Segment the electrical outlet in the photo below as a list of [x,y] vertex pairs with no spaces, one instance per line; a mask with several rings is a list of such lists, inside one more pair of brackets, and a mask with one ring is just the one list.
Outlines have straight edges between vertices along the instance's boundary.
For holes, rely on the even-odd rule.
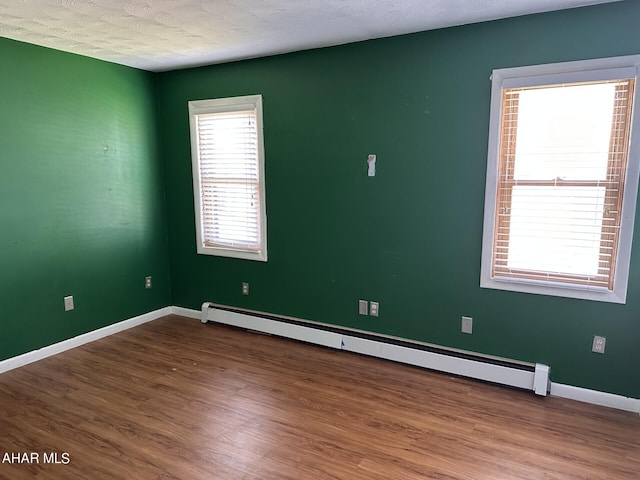
[[74,301],[73,296],[65,296],[64,299],[64,305],[65,311],[69,311],[74,310]]
[[247,282],[243,282],[242,285],[242,294],[245,295],[249,295],[249,285]]
[[369,305],[369,313],[371,316],[378,317],[379,315],[379,304],[380,303],[371,301]]
[[594,336],[592,346],[592,352],[603,354],[605,353],[606,339],[605,337],[599,336]]
[[362,315],[368,315],[368,302],[365,300],[359,300],[359,314]]
[[152,288],[152,278],[151,276],[147,276],[146,278],[145,276],[145,288],[148,289]]
[[470,317],[462,316],[461,329],[462,333],[471,334],[472,334],[473,323],[473,319]]

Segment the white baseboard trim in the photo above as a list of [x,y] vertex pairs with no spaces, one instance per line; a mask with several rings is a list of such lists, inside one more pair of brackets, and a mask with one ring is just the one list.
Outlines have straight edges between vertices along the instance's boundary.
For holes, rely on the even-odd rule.
[[[406,364],[453,374],[534,391],[535,372],[468,359],[445,354],[430,352],[410,347],[391,344],[383,341],[367,339],[344,335],[342,335],[342,349],[353,352]],[[541,395],[547,395],[547,389],[545,388]],[[543,383],[547,387],[546,379]]]
[[[370,340],[344,335],[342,349],[377,357],[420,366],[437,370],[448,371],[444,366],[443,359],[437,354],[432,354],[429,359],[423,358],[414,358],[414,353],[405,348],[385,343],[383,337],[381,341]],[[549,382],[549,391],[550,395],[631,412],[640,414],[640,399],[633,398],[559,383]],[[204,312],[180,307],[172,307],[172,313],[195,319],[211,318],[207,316],[203,318]],[[475,377],[490,381],[494,381],[492,370],[484,370],[483,366],[473,366],[472,370]],[[253,322],[236,320],[230,321],[225,314],[221,322],[252,329],[261,329]],[[545,378],[542,374],[536,383],[536,376],[532,377],[534,382],[533,388],[538,393],[545,388],[539,384]],[[461,368],[469,361],[457,359],[454,363],[459,363]],[[525,379],[524,385],[518,385],[524,388],[529,388],[530,379]],[[547,367],[538,364],[537,368]],[[545,379],[548,379],[548,371]],[[458,372],[448,370],[452,373]]]
[[90,342],[157,319],[168,315],[172,313],[172,307],[166,307],[125,320],[57,343],[4,360],[0,362],[0,373],[2,373],[28,364],[65,351]]
[[175,306],[171,306],[171,314],[173,314],[185,317],[196,319],[200,319],[201,315],[201,311]]
[[382,338],[368,332],[363,332],[347,331],[317,324],[298,319],[271,316],[265,313],[250,311],[242,311],[206,302],[202,306],[200,319],[204,323],[211,321],[325,346],[430,369],[534,391],[537,395],[548,395],[549,366],[529,364],[525,365],[503,358],[498,361],[481,357],[473,352],[455,352],[441,348],[427,347],[422,344],[403,339]]
[[[0,361],[0,373],[8,371],[102,338],[172,314],[202,321],[202,311],[175,306],[163,308],[122,321],[21,355]],[[437,370],[442,359],[439,354],[434,354],[428,362],[423,359],[413,358],[413,353],[406,348],[379,341],[369,340],[348,336],[342,336],[342,344],[338,346],[333,335],[318,329],[317,332],[322,332],[319,338],[327,340],[319,343],[329,346],[377,357],[421,366]],[[549,381],[550,395],[631,412],[640,414],[640,399],[633,398]],[[294,329],[296,339],[317,343],[313,327],[300,327]],[[288,331],[284,331],[280,321],[268,320],[269,333],[282,336],[287,336]],[[233,324],[244,328],[257,329],[255,324],[229,316],[224,323]],[[478,378],[482,378],[483,372],[477,371]],[[489,375],[485,380],[494,381]],[[469,361],[460,361],[461,366]],[[529,388],[528,379],[524,388]]]
[[215,310],[215,316],[203,317],[215,322],[238,327],[282,337],[337,349],[344,348],[343,337],[341,334],[307,326],[292,324],[280,321],[248,315],[240,313],[221,310]]
[[551,382],[550,391],[551,395],[583,402],[622,410],[640,414],[640,399],[633,398],[579,387]]

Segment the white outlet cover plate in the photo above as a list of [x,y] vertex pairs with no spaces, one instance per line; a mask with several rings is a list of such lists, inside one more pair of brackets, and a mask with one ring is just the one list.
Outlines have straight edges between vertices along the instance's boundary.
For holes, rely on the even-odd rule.
[[467,317],[463,316],[462,318],[462,322],[461,329],[462,333],[472,334],[473,323],[473,319],[471,317]]
[[64,301],[65,311],[70,311],[74,309],[74,303],[73,296],[66,296],[65,298],[64,296]]
[[602,354],[606,353],[605,352],[606,342],[606,338],[601,336],[594,336],[593,342],[592,345],[592,352]]

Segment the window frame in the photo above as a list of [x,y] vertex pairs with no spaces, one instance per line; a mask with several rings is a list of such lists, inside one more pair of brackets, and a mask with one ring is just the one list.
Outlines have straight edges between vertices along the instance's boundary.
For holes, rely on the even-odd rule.
[[[640,68],[640,55],[500,69],[494,70],[491,78],[492,84],[483,232],[480,287],[493,289],[617,303],[626,303],[627,289],[640,167],[640,136],[635,130],[640,129],[640,106],[638,99]],[[612,288],[560,282],[494,275],[494,254],[495,232],[498,203],[497,195],[499,186],[498,175],[500,165],[503,93],[507,89],[573,83],[606,81],[619,78],[635,78],[636,87],[630,100],[632,109],[630,121],[631,125],[618,244]]]
[[[265,176],[265,163],[263,129],[262,94],[203,100],[188,101],[191,148],[193,188],[194,198],[196,241],[197,254],[218,256],[267,262],[268,258],[267,251],[267,226]],[[258,227],[260,244],[258,249],[225,246],[208,246],[204,244],[200,168],[200,162],[197,121],[198,115],[234,112],[256,110],[256,137],[259,199]]]

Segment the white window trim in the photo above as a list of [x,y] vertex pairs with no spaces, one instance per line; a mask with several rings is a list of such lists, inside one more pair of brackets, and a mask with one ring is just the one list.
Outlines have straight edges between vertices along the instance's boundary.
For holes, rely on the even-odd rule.
[[636,77],[636,83],[640,77],[640,55],[634,55],[581,61],[500,69],[494,70],[492,76],[491,105],[483,231],[480,287],[485,288],[624,304],[626,301],[640,167],[640,130],[640,118],[639,87],[634,92],[630,142],[622,211],[622,218],[619,242],[617,266],[614,276],[614,291],[603,288],[517,279],[491,278],[495,218],[497,179],[499,160],[502,89],[528,86],[603,80],[626,77]]
[[[202,254],[267,262],[268,258],[267,251],[267,217],[266,212],[264,144],[263,133],[262,95],[251,95],[245,96],[193,101],[188,102],[190,126],[192,161],[192,171],[194,194],[194,199],[197,253]],[[202,114],[248,110],[256,109],[256,120],[260,201],[260,250],[249,250],[227,247],[207,247],[202,244],[202,229],[201,192],[196,121],[196,116]]]

